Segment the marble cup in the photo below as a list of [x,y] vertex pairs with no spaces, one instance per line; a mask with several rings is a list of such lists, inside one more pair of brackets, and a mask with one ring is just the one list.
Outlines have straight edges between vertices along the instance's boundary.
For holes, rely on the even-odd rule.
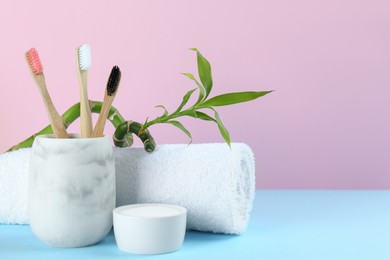
[[108,233],[113,226],[112,211],[115,207],[116,196],[115,179],[115,167],[112,147],[107,137],[93,138],[81,138],[77,135],[72,135],[66,139],[58,139],[51,135],[36,136],[32,147],[28,186],[28,202],[30,228],[37,238],[47,245],[55,247],[81,247],[95,244],[101,241]]

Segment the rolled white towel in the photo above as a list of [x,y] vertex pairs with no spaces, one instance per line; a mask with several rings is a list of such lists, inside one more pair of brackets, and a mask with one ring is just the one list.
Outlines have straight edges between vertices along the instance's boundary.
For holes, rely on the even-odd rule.
[[117,149],[115,155],[117,178],[117,206],[134,203],[155,202],[178,204],[188,209],[188,218],[187,227],[195,230],[234,234],[242,233],[246,228],[254,197],[255,185],[254,157],[250,148],[244,144],[233,143],[231,150],[226,144],[160,145],[155,152],[149,154],[144,152],[142,148],[133,148]]
[[[253,153],[247,145],[239,143],[233,143],[231,149],[225,144],[160,145],[154,153],[147,153],[141,148],[114,148],[116,169],[117,197],[117,206],[136,203],[157,202],[181,205],[188,209],[187,228],[195,230],[231,234],[239,234],[245,231],[251,210],[255,192],[255,165]],[[27,205],[27,184],[30,149],[22,149],[17,151],[0,155],[0,223],[17,224],[28,224]]]
[[9,224],[24,224],[28,223],[27,204],[28,168],[29,170],[30,148],[26,148],[0,155],[0,223]]

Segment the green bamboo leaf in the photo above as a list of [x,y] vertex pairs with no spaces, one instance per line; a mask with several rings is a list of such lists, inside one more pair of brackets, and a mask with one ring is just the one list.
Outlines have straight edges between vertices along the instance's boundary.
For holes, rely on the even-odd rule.
[[199,97],[196,103],[197,104],[204,100],[206,95],[206,91],[204,87],[200,84],[192,74],[188,73],[181,73],[185,76],[189,78],[195,82],[199,89]]
[[181,111],[179,116],[177,117],[184,116],[190,116],[196,118],[196,111],[192,109],[191,110],[187,110]]
[[170,120],[172,121],[161,122],[164,123],[168,123],[173,125],[182,130],[190,139],[189,145],[191,142],[192,144],[192,136],[190,132],[178,121]]
[[207,114],[199,111],[196,111],[196,118],[197,118],[207,121],[212,121],[217,122],[216,120]]
[[206,101],[199,105],[199,108],[208,108],[214,106],[223,106],[230,105],[238,103],[250,101],[258,98],[272,92],[273,91],[263,91],[257,92],[251,91],[249,92],[237,92],[224,94],[217,96],[214,97]]
[[193,92],[197,90],[197,88],[196,88],[194,89],[193,89],[187,92],[183,98],[182,102],[175,112],[173,113],[177,113],[180,112],[182,108],[186,105],[191,96]]
[[210,63],[208,61],[196,48],[192,48],[191,50],[196,51],[197,55],[198,73],[201,81],[206,90],[206,93],[205,98],[207,98],[207,97],[211,91],[213,85],[211,69]]
[[230,135],[228,131],[224,125],[223,124],[221,120],[217,111],[213,108],[211,108],[215,113],[215,118],[218,125],[219,130],[221,134],[225,140],[227,144],[231,147],[230,139]]
[[158,105],[154,107],[156,108],[160,108],[164,109],[164,114],[162,116],[164,117],[168,115],[168,110],[162,105]]
[[186,110],[179,113],[183,116],[189,116],[194,118],[203,120],[208,121],[212,121],[216,122],[216,120],[210,116],[202,112],[193,110]]

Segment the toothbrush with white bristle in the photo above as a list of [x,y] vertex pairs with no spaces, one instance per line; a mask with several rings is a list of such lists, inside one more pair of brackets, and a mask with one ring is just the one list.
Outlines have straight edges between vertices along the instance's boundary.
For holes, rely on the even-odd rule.
[[77,57],[77,69],[80,88],[80,109],[81,131],[81,137],[86,138],[91,137],[92,131],[92,118],[91,111],[89,103],[87,85],[88,75],[88,71],[91,66],[91,51],[89,45],[85,44],[76,49]]
[[33,77],[39,89],[47,111],[52,129],[54,133],[57,138],[69,138],[68,134],[67,134],[63,118],[59,114],[55,108],[49,94],[46,86],[45,77],[43,73],[43,67],[36,49],[33,48],[25,53],[25,57],[28,64]]

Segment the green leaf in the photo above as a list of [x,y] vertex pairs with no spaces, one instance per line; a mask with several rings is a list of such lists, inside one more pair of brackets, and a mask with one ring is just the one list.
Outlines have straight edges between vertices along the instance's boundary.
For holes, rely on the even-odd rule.
[[223,94],[218,96],[216,96],[206,101],[199,105],[199,108],[208,108],[214,106],[225,106],[243,102],[247,102],[258,98],[272,92],[273,91],[264,91],[256,92],[250,91],[252,92],[239,92]]
[[164,109],[164,114],[162,116],[164,117],[168,115],[168,110],[162,105],[159,105],[155,106],[155,108],[159,108],[157,107]]
[[199,93],[199,97],[196,103],[197,104],[204,100],[206,95],[206,91],[204,87],[198,82],[192,74],[188,73],[181,73],[184,75],[194,81],[198,87],[200,92]]
[[210,108],[215,112],[215,118],[218,125],[219,130],[221,134],[225,140],[227,144],[231,147],[230,139],[230,135],[228,131],[224,125],[223,124],[220,118],[218,113],[217,112],[214,108]]
[[168,123],[173,125],[182,130],[190,139],[189,145],[191,142],[192,144],[192,137],[190,132],[178,121],[170,120],[172,121],[161,122],[164,123]]
[[182,102],[175,112],[173,113],[177,113],[181,111],[181,110],[186,104],[190,98],[193,92],[197,90],[197,88],[196,88],[194,89],[193,89],[187,92],[183,98]]
[[208,61],[196,48],[192,48],[191,50],[196,51],[197,55],[198,73],[201,81],[206,90],[206,94],[205,98],[207,98],[207,97],[211,91],[213,85],[211,69],[210,63]]
[[196,111],[196,118],[197,118],[207,121],[211,121],[218,122],[215,119],[205,113],[198,111]]
[[194,118],[203,120],[208,121],[212,121],[216,122],[216,120],[210,116],[202,112],[193,110],[187,110],[180,112],[180,115],[183,116],[189,116]]

